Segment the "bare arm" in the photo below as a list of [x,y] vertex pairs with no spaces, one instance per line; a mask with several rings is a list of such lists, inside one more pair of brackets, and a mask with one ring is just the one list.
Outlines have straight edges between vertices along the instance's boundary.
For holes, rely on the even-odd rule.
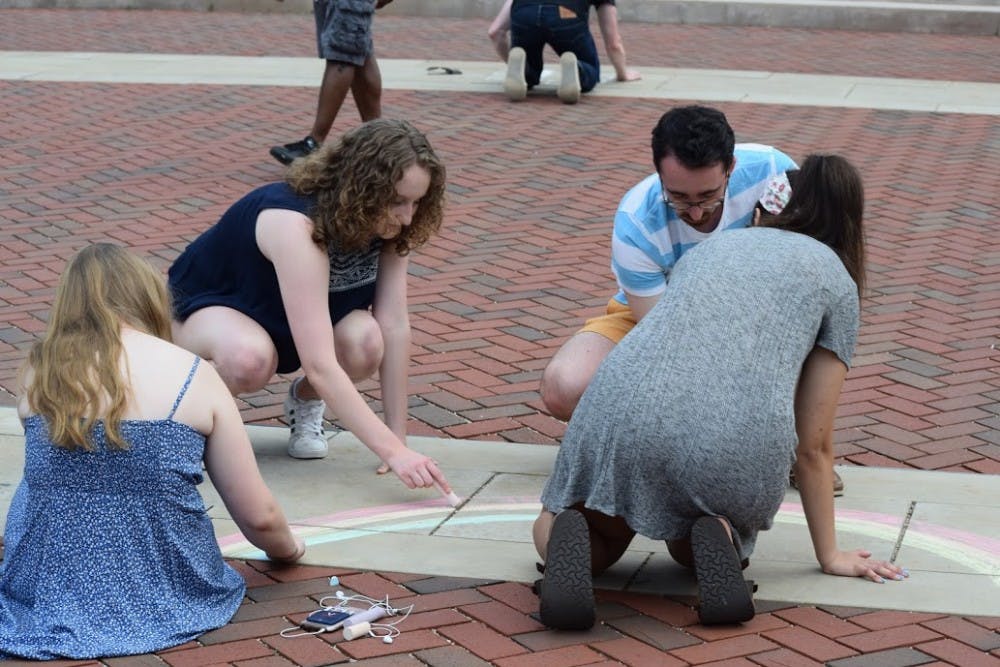
[[445,477],[430,460],[407,449],[404,442],[375,415],[337,360],[328,301],[329,261],[325,252],[311,241],[312,222],[302,214],[285,210],[266,210],[259,216],[257,226],[257,242],[262,252],[275,266],[282,299],[294,342],[309,382],[325,402],[332,407],[345,426],[380,459],[386,462],[408,487],[428,487],[437,482],[447,488]]
[[626,292],[626,296],[628,304],[634,315],[637,322],[642,320],[661,298],[662,294],[650,297],[640,297]]
[[505,0],[501,8],[488,29],[488,35],[498,55],[503,62],[507,62],[509,55],[510,44],[508,34],[510,27],[510,15],[512,0]]
[[904,576],[902,568],[888,562],[871,559],[871,552],[865,550],[841,551],[836,544],[833,492],[833,424],[840,392],[848,369],[833,352],[816,346],[803,364],[795,401],[796,430],[799,440],[795,469],[803,506],[817,560],[825,573],[837,575],[865,577],[879,583],[885,578],[900,579]]
[[395,253],[388,242],[380,257],[379,272],[373,313],[383,335],[383,357],[379,372],[386,423],[390,429],[401,441],[405,442],[407,415],[407,389],[410,345],[411,339],[407,305],[407,276],[408,258]]
[[210,364],[201,363],[191,386],[193,403],[210,406],[212,425],[205,444],[204,462],[211,481],[218,491],[228,511],[243,534],[250,542],[265,552],[274,561],[295,562],[305,553],[305,544],[293,535],[282,511],[262,478],[246,431],[236,406],[228,389]]
[[615,5],[609,3],[599,6],[597,11],[599,27],[605,47],[606,52],[611,60],[616,73],[616,80],[621,81],[633,81],[641,78],[639,72],[633,69],[628,69],[626,61],[626,53],[623,42],[618,29],[618,20],[617,9]]
[[[407,278],[408,258],[397,254],[389,243],[380,254],[379,273],[373,311],[383,337],[383,356],[379,372],[386,423],[390,429],[405,445],[406,441],[408,382],[411,337],[407,301]],[[406,482],[408,478],[434,479],[446,494],[452,490],[436,462],[428,457],[404,447],[394,458],[385,460],[389,467]],[[416,482],[416,486],[425,486]]]

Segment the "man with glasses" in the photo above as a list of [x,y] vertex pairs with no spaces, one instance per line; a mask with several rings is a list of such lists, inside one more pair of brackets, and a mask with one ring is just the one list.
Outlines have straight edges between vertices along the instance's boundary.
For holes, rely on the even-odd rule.
[[662,116],[652,132],[652,154],[656,172],[637,184],[623,197],[615,217],[612,244],[612,268],[621,289],[609,302],[606,314],[589,320],[555,355],[543,373],[541,389],[543,401],[552,415],[567,421],[600,364],[620,340],[648,313],[664,292],[673,264],[690,248],[714,234],[751,225],[755,206],[774,176],[797,167],[790,157],[773,147],[756,144],[735,144],[734,133],[722,112],[701,105],[673,108]]

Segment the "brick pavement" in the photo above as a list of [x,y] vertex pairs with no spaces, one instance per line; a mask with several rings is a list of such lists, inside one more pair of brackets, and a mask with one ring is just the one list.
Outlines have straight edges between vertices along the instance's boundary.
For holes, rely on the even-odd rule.
[[[648,130],[669,101],[593,98],[569,108],[547,99],[511,106],[498,97],[460,93],[386,91],[386,114],[418,118],[449,165],[450,205],[442,237],[413,257],[412,301],[415,349],[411,411],[414,434],[556,443],[564,425],[541,412],[536,383],[548,357],[587,315],[598,311],[613,289],[608,265],[609,222],[620,195],[648,171]],[[741,138],[777,144],[796,157],[810,150],[842,151],[860,165],[868,183],[871,289],[864,303],[861,342],[836,424],[840,462],[983,472],[1000,472],[996,354],[999,305],[996,296],[997,248],[991,229],[1000,177],[995,117],[826,108],[723,104]],[[4,325],[0,331],[0,385],[13,392],[13,373],[34,337],[42,328],[52,285],[64,258],[83,242],[109,237],[136,247],[165,266],[193,236],[213,222],[224,207],[251,185],[281,176],[261,148],[304,132],[305,120],[289,110],[313,108],[315,91],[310,89],[1,82],[0,92],[7,119],[3,144],[7,161],[0,171],[5,226],[2,230]],[[262,423],[279,417],[283,382],[245,400],[244,418]],[[338,127],[355,122],[348,104]],[[377,402],[377,384],[363,386]]]
[[[690,600],[656,598],[635,594],[605,591],[598,593],[599,624],[589,632],[554,632],[537,622],[538,599],[524,584],[393,573],[377,574],[313,566],[277,567],[265,562],[233,561],[248,583],[247,599],[230,624],[176,648],[151,655],[93,661],[57,661],[49,664],[60,667],[76,665],[203,667],[207,665],[234,665],[238,667],[314,667],[351,662],[372,667],[554,667],[624,665],[639,667],[697,665],[873,667],[929,665],[1000,666],[1000,619],[837,607],[800,607],[779,603],[760,603],[757,617],[742,626],[700,627]],[[320,598],[337,590],[390,598],[395,607],[415,606],[410,616],[398,625],[403,634],[389,645],[369,637],[346,642],[339,632],[287,640],[278,634],[317,608]],[[328,585],[332,574],[340,577],[340,589]],[[11,666],[36,663],[12,661]]]
[[[415,255],[412,283],[414,346],[412,433],[537,443],[558,442],[564,426],[540,412],[536,381],[551,351],[611,294],[607,241],[611,215],[623,191],[648,172],[648,131],[669,101],[592,98],[572,108],[544,98],[515,106],[498,96],[387,90],[385,113],[414,119],[427,132],[449,168],[450,207],[442,237]],[[836,423],[840,462],[1000,473],[1000,388],[995,347],[998,335],[997,244],[991,232],[1000,184],[1000,132],[995,117],[755,105],[721,104],[742,139],[773,143],[798,157],[813,149],[843,152],[861,167],[867,182],[871,277],[857,357]],[[313,111],[314,89],[0,82],[3,163],[0,167],[0,305],[0,379],[4,404],[11,405],[15,370],[44,323],[53,283],[66,257],[86,242],[110,238],[134,247],[164,267],[243,190],[281,174],[265,153],[268,145],[303,133]],[[238,564],[267,601],[251,598],[235,623],[193,644],[160,656],[168,664],[323,664],[365,656],[370,664],[637,664],[931,664],[986,665],[999,663],[998,619],[967,619],[849,609],[775,608],[743,628],[710,631],[693,625],[693,612],[685,602],[605,593],[601,627],[579,636],[539,631],[527,615],[538,605],[522,585],[453,583],[456,592],[420,592],[425,585],[447,590],[449,583],[372,573],[354,575],[367,586],[394,586],[423,606],[428,626],[409,625],[407,643],[332,647],[322,639],[293,645],[276,641],[274,629],[312,605],[299,593],[285,593],[288,582],[327,576],[309,567],[259,572],[260,563]],[[733,42],[766,44],[778,34],[768,29],[625,25],[623,29],[634,65],[752,68],[996,81],[1000,60],[996,38],[781,30],[781,45],[732,53]],[[309,17],[0,9],[0,49],[93,49],[310,55]],[[380,53],[387,57],[491,58],[482,22],[387,18],[378,22]],[[246,420],[265,423],[279,416],[284,383],[278,382],[243,403]],[[346,129],[357,117],[349,102],[336,125]],[[377,403],[377,384],[367,383],[364,391]],[[132,664],[163,664],[145,657]]]
[[[631,63],[642,66],[763,70],[800,73],[856,75],[863,72],[876,76],[991,82],[1000,81],[1000,48],[995,37],[747,27],[622,23],[621,28]],[[189,13],[176,11],[50,10],[0,10],[0,50],[97,51],[288,56],[315,56],[313,24],[309,15],[279,14],[240,15],[236,22],[226,13],[204,13],[193,23]],[[375,42],[378,56],[389,58],[492,60],[496,57],[485,36],[488,20],[381,16],[375,22]],[[732,44],[750,45],[736,50]]]

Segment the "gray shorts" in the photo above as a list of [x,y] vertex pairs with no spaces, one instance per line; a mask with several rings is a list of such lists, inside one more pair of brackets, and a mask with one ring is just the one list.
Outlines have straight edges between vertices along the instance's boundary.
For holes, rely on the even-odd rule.
[[375,0],[314,0],[314,15],[316,27],[318,54],[320,58],[362,66],[374,50],[371,29],[375,6]]

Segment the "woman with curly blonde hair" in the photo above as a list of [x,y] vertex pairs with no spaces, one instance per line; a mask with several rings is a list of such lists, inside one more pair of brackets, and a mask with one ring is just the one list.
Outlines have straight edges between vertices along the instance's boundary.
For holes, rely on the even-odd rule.
[[[406,447],[407,393],[410,336],[406,282],[409,251],[425,243],[441,225],[446,171],[424,135],[406,121],[377,119],[362,125],[291,165],[285,181],[258,187],[229,208],[217,224],[193,241],[170,269],[170,285],[175,301],[173,331],[177,343],[212,361],[234,395],[262,389],[276,373],[305,372],[291,384],[283,407],[291,430],[288,455],[302,459],[326,457],[328,448],[321,421],[328,403],[344,425],[381,459],[383,472],[390,469],[410,488],[440,485],[446,493],[451,489],[434,461]],[[380,421],[353,385],[379,371],[385,422]]]

